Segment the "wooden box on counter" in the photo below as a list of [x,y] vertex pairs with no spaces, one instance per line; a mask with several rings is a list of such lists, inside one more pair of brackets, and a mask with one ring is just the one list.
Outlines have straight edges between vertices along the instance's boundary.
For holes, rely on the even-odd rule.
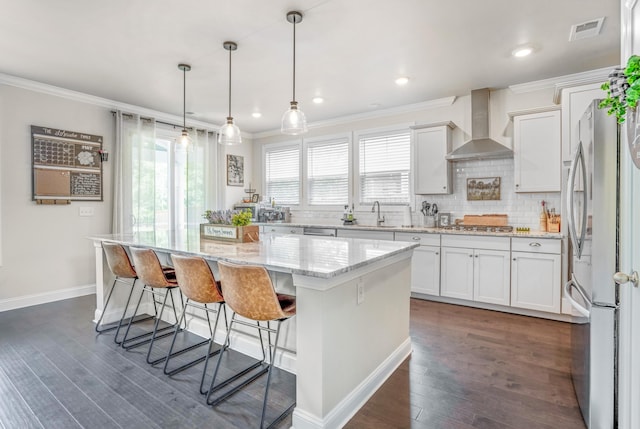
[[214,240],[233,243],[242,243],[259,241],[259,226],[255,225],[241,226],[237,226],[222,224],[208,224],[200,224],[200,237],[209,240]]

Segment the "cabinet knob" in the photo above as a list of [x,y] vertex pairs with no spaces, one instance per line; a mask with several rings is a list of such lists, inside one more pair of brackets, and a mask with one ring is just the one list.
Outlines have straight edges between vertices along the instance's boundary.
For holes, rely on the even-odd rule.
[[471,258],[473,258],[473,255],[471,254],[468,256]]
[[445,186],[443,186],[443,190],[446,190],[448,188]]
[[519,184],[514,185],[517,187],[519,187]]
[[290,230],[290,234],[291,233],[293,234],[297,232],[294,230]]
[[480,256],[476,255],[474,256],[477,258]]
[[516,261],[518,259],[514,258],[513,257],[513,261]]
[[439,252],[435,252],[435,255],[439,255]]
[[418,236],[414,236],[413,235],[412,240],[416,241],[420,241],[421,239],[422,238]]
[[534,247],[540,247],[541,245],[541,244],[537,242],[536,242],[529,243],[529,246]]

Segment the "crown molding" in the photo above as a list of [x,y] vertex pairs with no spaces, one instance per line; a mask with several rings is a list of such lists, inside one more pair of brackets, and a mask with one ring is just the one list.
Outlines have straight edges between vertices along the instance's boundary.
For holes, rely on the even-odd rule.
[[[129,113],[151,117],[157,120],[173,123],[181,125],[184,117],[129,104],[76,91],[19,77],[7,74],[0,73],[0,84],[3,84],[40,93],[54,96],[91,105],[113,110],[120,110]],[[191,120],[187,118],[186,124],[191,127],[199,127],[214,131],[218,129],[221,125],[195,120]],[[242,137],[253,138],[252,134],[242,132]]]
[[[456,101],[456,96],[447,97],[423,102],[383,109],[367,112],[349,115],[322,121],[313,122],[308,124],[308,128],[311,129],[337,125],[361,120],[372,119],[394,115],[401,114],[430,109],[450,106]],[[254,138],[263,138],[281,135],[280,130],[271,130],[252,134]]]
[[530,114],[543,113],[556,110],[560,110],[562,106],[556,105],[552,105],[550,106],[537,107],[533,108],[520,110],[508,112],[509,119],[512,120],[516,116],[526,115]]
[[610,72],[615,66],[602,68],[569,75],[562,76],[509,86],[509,89],[516,93],[523,93],[549,89],[554,89],[553,103],[557,104],[561,104],[561,95],[562,89],[582,85],[602,82],[606,80]]

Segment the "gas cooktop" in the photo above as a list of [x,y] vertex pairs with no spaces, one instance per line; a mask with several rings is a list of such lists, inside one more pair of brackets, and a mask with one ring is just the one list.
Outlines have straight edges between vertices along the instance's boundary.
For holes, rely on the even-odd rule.
[[500,226],[478,225],[450,225],[441,227],[441,229],[445,230],[454,231],[493,232],[505,232],[503,233],[513,232],[513,226]]

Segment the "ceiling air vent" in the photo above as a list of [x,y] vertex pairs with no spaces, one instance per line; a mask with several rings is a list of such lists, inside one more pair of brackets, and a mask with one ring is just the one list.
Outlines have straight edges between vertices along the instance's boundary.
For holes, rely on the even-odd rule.
[[597,19],[578,24],[572,25],[570,33],[569,41],[573,41],[587,38],[592,37],[599,35],[601,30],[604,19],[604,17]]

